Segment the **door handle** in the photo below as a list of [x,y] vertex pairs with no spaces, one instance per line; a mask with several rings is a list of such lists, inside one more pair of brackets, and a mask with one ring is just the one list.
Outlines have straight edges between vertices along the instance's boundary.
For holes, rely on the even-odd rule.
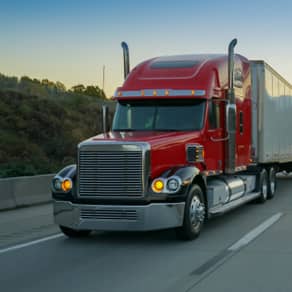
[[227,141],[229,138],[229,134],[227,134],[227,136],[223,138],[217,138],[219,139],[211,137],[210,136],[210,140],[214,142],[216,142]]

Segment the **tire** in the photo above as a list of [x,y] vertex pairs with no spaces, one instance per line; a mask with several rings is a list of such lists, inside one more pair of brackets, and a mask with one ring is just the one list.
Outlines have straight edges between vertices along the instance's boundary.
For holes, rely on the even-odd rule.
[[176,232],[178,237],[185,240],[192,240],[198,237],[203,227],[206,217],[206,209],[204,197],[201,188],[197,185],[193,185],[190,190],[186,201],[184,213],[184,218],[182,227],[177,228]]
[[276,180],[276,171],[274,167],[270,167],[268,171],[268,190],[267,197],[268,199],[272,199],[275,195],[277,185]]
[[86,237],[90,235],[91,231],[92,230],[77,230],[67,227],[63,226],[59,226],[59,227],[63,233],[65,235],[70,238],[77,238]]
[[257,200],[257,203],[261,203],[261,204],[265,203],[268,197],[268,175],[266,169],[262,169],[258,177],[258,191],[260,192],[260,196]]

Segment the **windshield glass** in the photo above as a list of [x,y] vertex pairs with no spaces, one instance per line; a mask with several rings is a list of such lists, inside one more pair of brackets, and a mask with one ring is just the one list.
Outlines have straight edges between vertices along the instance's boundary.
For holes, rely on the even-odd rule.
[[130,101],[121,101],[118,103],[113,123],[113,131],[181,131],[200,130],[203,126],[203,122],[205,107],[205,100],[198,100],[183,99],[179,100],[164,100]]

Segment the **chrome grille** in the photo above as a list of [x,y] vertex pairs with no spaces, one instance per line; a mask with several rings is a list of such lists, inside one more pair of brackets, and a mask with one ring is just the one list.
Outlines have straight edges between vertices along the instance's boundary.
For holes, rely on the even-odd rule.
[[143,152],[139,147],[129,150],[119,149],[115,146],[108,145],[106,151],[103,146],[101,150],[96,147],[87,147],[79,149],[79,163],[78,167],[79,175],[79,197],[93,197],[126,196],[128,197],[143,196]]
[[83,219],[90,219],[97,220],[95,219],[110,220],[123,220],[136,221],[138,217],[137,215],[137,211],[135,210],[122,210],[102,209],[98,210],[94,209],[82,209],[80,212],[80,218]]

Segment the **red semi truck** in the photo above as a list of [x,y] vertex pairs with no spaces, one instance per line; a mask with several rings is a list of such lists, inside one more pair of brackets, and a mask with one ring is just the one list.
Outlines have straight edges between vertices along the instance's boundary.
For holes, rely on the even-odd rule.
[[115,93],[116,109],[112,126],[108,131],[106,108],[103,112],[104,132],[78,144],[78,158],[77,165],[70,165],[61,170],[52,180],[52,193],[54,201],[54,216],[63,233],[70,237],[87,235],[93,230],[114,230],[137,231],[175,228],[179,236],[188,239],[197,238],[207,218],[222,214],[250,201],[264,202],[274,197],[276,190],[276,173],[283,170],[292,171],[292,137],[290,129],[292,122],[292,86],[263,61],[251,61],[240,55],[234,54],[234,50],[237,40],[233,39],[229,45],[228,55],[187,55],[160,57],[145,61],[138,65],[130,72],[128,45],[123,42],[125,83]]

